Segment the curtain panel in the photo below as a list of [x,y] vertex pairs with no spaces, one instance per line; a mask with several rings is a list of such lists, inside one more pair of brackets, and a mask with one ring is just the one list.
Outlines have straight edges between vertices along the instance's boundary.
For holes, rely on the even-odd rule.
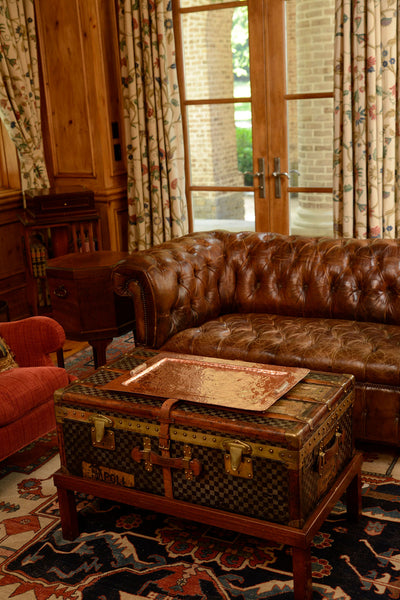
[[39,69],[37,53],[37,41],[35,23],[34,5],[33,0],[1,0],[0,5],[0,115],[11,139],[15,144],[20,162],[21,180],[21,186],[23,191],[29,188],[41,188],[50,186],[45,163],[41,125]]
[[334,161],[334,234],[339,237],[374,238],[397,238],[400,232],[399,187],[400,128],[399,43],[399,0],[336,0],[335,60],[334,86],[335,94]]
[[175,48],[172,24],[172,8],[170,0],[136,0],[119,0],[119,22],[125,129],[127,144],[129,235],[129,251],[144,249],[188,232],[188,220],[185,193],[183,132],[182,128],[179,93],[175,61]]

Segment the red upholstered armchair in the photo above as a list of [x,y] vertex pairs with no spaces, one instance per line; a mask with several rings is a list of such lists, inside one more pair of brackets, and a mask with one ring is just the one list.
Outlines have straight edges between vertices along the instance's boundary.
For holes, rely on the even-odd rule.
[[0,461],[22,448],[36,439],[55,428],[54,402],[53,398],[55,390],[67,385],[73,378],[68,375],[64,368],[54,366],[50,354],[61,349],[65,340],[64,330],[55,320],[44,316],[37,316],[18,321],[0,323],[0,337],[4,340],[14,356],[14,361],[19,365],[0,372]]

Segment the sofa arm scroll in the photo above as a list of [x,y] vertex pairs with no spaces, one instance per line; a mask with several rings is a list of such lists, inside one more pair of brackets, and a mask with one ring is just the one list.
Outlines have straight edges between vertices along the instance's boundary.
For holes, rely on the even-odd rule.
[[177,332],[187,328],[199,326],[207,320],[219,316],[221,309],[221,301],[219,285],[225,264],[223,258],[223,243],[208,233],[179,238],[144,251],[134,253],[115,267],[113,271],[113,286],[117,294],[132,296],[135,314],[137,343],[158,348]]

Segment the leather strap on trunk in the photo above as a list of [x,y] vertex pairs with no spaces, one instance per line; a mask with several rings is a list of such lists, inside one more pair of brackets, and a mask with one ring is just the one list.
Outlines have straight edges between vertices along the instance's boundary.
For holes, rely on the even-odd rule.
[[[161,457],[170,458],[170,441],[169,430],[170,424],[174,422],[171,416],[172,407],[180,400],[175,398],[166,399],[162,405],[159,416],[160,427],[159,442],[159,448],[161,452]],[[173,498],[172,474],[170,466],[167,464],[162,466],[163,471],[164,491],[166,497]]]

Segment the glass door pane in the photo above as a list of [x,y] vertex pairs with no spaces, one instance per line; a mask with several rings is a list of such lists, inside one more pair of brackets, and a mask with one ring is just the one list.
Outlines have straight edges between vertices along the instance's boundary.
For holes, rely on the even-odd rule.
[[[209,230],[219,228],[235,230],[255,230],[253,179],[244,172],[253,172],[252,133],[252,116],[249,65],[248,10],[240,1],[228,7],[208,4],[206,9],[202,9],[203,3],[191,0],[189,4],[182,4],[181,24],[184,67],[186,119],[190,166],[190,185],[189,189],[195,230]],[[185,13],[185,6],[191,6]]]
[[335,0],[325,0],[321,3],[316,0],[286,0],[286,58],[287,62],[286,83],[286,98],[288,141],[290,232],[296,234],[333,236],[332,176],[333,177],[333,67]]

